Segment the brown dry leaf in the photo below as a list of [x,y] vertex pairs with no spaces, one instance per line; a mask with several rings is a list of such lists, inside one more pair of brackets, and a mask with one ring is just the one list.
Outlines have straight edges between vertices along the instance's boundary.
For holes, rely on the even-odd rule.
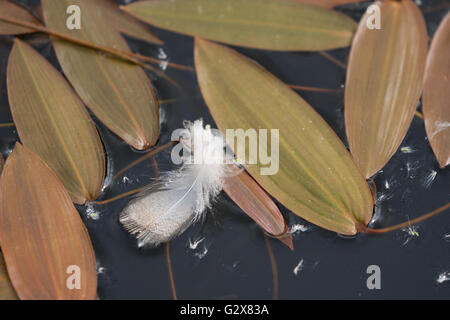
[[268,233],[275,236],[279,235],[278,239],[284,243],[293,251],[293,245],[291,233],[286,233],[287,227],[284,218],[276,205],[273,201],[261,187],[244,171],[242,171],[237,175],[229,177],[225,180],[223,189],[228,196],[251,218],[263,228]]
[[3,257],[1,251],[0,253],[0,300],[17,300],[18,298],[16,293],[15,292],[8,275],[7,272]]
[[157,0],[136,2],[122,8],[139,19],[158,27],[189,35],[240,46],[271,50],[296,51],[310,51],[334,49],[350,45],[356,26],[355,22],[350,18],[339,12],[293,2],[287,2],[276,0],[177,0],[173,1]]
[[[195,42],[194,54],[198,81],[205,101],[219,129],[224,133],[228,129],[256,129],[279,130],[279,170],[274,174],[261,175],[261,168],[267,167],[259,162],[255,165],[245,164],[246,169],[259,185],[291,211],[305,219],[324,228],[344,234],[355,235],[360,224],[366,225],[371,218],[373,209],[373,198],[368,186],[354,164],[348,151],[330,127],[311,106],[285,84],[253,61],[229,48],[197,38]],[[271,154],[271,147],[264,144],[258,144],[259,152]],[[227,141],[235,147],[234,153],[245,163],[245,156],[237,154],[237,144]],[[249,154],[250,146],[246,143],[246,154]]]
[[[9,279],[3,257],[2,253],[0,251],[0,300],[14,300],[18,299],[10,280]],[[2,171],[4,163],[4,160],[2,155],[0,155],[0,172]]]
[[407,132],[414,115],[421,93],[427,50],[428,37],[424,19],[418,7],[410,0],[377,2],[381,13],[381,29],[368,29],[367,21],[371,15],[366,14],[361,20],[351,50],[349,61],[345,94],[345,118],[347,135],[351,152],[356,163],[365,177],[369,178],[383,167],[397,150]]
[[[95,299],[97,283],[95,256],[89,237],[80,217],[63,185],[51,169],[35,154],[27,148],[18,143],[7,160],[0,181],[0,241],[9,276],[18,296],[22,299]],[[73,277],[77,274],[72,270],[78,270],[80,277],[80,289],[69,289],[71,285],[77,284]]]
[[[19,19],[26,22],[40,25],[39,21],[25,9],[18,5],[7,0],[0,0],[0,16],[4,16],[12,18]],[[0,20],[0,35],[24,34],[29,33],[33,33],[37,31],[5,22]]]
[[135,38],[159,45],[164,43],[155,35],[143,24],[119,8],[118,4],[113,0],[100,0],[99,5],[104,9],[106,14],[110,16],[109,18],[111,25],[115,27],[118,31]]
[[290,1],[313,5],[322,7],[330,9],[336,6],[344,5],[346,4],[362,2],[366,1],[368,0],[280,0],[283,1]]
[[29,148],[38,154],[57,174],[71,195],[74,202],[82,204],[90,200],[95,200],[100,192],[103,183],[105,172],[105,161],[103,147],[96,128],[83,104],[61,74],[45,59],[27,44],[17,39],[10,54],[7,72],[7,78],[8,94],[11,112],[21,141]]
[[[59,62],[65,74],[81,98],[95,115],[101,121],[112,131],[133,147],[140,150],[147,149],[155,144],[159,135],[159,108],[155,93],[149,79],[141,67],[104,54],[91,49],[55,39],[53,42]],[[121,50],[129,51],[128,45],[119,33],[111,27],[110,16],[106,14],[99,2],[90,0],[43,0],[41,3],[47,26],[52,29],[76,38]],[[81,29],[68,30],[66,23],[67,16],[66,9],[71,5],[79,5],[81,12]]]
[[433,38],[430,51],[428,56],[425,75],[425,81],[423,93],[423,108],[424,118],[427,135],[433,150],[439,163],[442,168],[450,164],[450,13],[448,13],[440,25]]

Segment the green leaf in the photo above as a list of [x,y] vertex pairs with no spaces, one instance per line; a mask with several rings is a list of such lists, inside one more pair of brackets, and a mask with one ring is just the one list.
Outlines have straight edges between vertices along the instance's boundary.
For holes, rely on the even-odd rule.
[[17,39],[10,54],[7,72],[8,95],[12,114],[19,136],[23,144],[39,155],[56,173],[71,195],[74,202],[82,204],[89,200],[96,199],[101,190],[105,173],[105,161],[103,147],[97,131],[87,111],[78,97],[61,74],[46,60],[28,45]]
[[[58,40],[53,40],[54,47],[60,64],[66,76],[84,102],[102,123],[133,147],[140,150],[149,148],[155,144],[159,135],[159,109],[156,97],[150,81],[141,67],[106,55],[95,50]],[[129,51],[128,45],[119,33],[111,27],[110,16],[106,14],[99,2],[90,0],[42,0],[42,6],[46,23],[49,28],[86,41],[113,48]],[[66,25],[67,14],[66,9],[71,5],[79,5],[81,12],[81,29],[69,30]]]
[[[369,187],[355,166],[346,148],[325,121],[298,95],[282,82],[253,61],[226,47],[200,39],[195,40],[195,61],[198,80],[204,98],[219,129],[224,133],[229,129],[279,129],[279,171],[273,175],[261,175],[260,170],[263,166],[259,163],[255,165],[245,164],[246,168],[255,180],[269,193],[291,211],[311,222],[322,227],[339,233],[351,235],[357,233],[359,224],[366,225],[371,218],[373,209],[373,200]],[[249,152],[248,142],[245,149]]]
[[240,46],[262,49],[288,51],[308,51],[333,49],[349,46],[357,25],[352,19],[338,12],[299,3],[275,0],[226,0],[177,0],[171,1],[154,0],[137,2],[124,7],[127,12],[148,23],[158,27],[181,33]]

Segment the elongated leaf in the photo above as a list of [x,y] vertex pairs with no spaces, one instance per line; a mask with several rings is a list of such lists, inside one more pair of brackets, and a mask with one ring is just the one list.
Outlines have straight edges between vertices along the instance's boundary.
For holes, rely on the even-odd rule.
[[268,233],[275,236],[280,235],[279,239],[293,250],[292,236],[288,233],[286,233],[287,226],[281,213],[277,206],[261,187],[244,171],[241,171],[238,175],[229,177],[226,180],[223,189],[226,193],[245,213],[262,227]]
[[[0,250],[0,300],[16,300],[17,296],[13,288],[8,275],[2,254]],[[0,155],[0,172],[2,171],[4,163],[4,160],[2,155]]]
[[347,4],[360,2],[367,1],[365,0],[279,0],[282,1],[291,1],[300,3],[313,5],[322,7],[327,8],[333,8],[333,7]]
[[8,275],[7,272],[3,257],[1,251],[0,254],[0,300],[17,300],[18,298],[15,292]]
[[255,0],[251,1],[243,0],[177,0],[173,1],[153,0],[137,2],[124,7],[125,10],[146,22],[162,28],[181,33],[235,45],[262,49],[300,51],[324,50],[349,46],[355,29],[355,22],[343,14],[318,7],[276,0]]
[[[28,11],[18,5],[11,2],[7,0],[0,0],[0,17],[3,16],[20,20],[30,23],[40,24],[38,20],[31,15]],[[9,23],[0,20],[0,35],[21,34],[31,33],[35,32],[35,30],[23,27]]]
[[[220,130],[225,133],[227,129],[260,129],[279,129],[279,171],[273,175],[261,175],[260,169],[265,166],[259,162],[255,165],[245,164],[246,168],[253,178],[270,194],[291,211],[317,225],[344,234],[356,234],[358,224],[367,224],[372,215],[373,199],[367,184],[356,168],[346,148],[327,124],[303,99],[287,86],[260,66],[229,48],[203,40],[195,39],[195,60],[197,75],[203,96]],[[257,147],[267,153],[269,147],[261,143]],[[245,146],[248,154],[250,150],[248,142]],[[236,155],[238,144],[234,144]]]
[[[1,202],[0,207],[0,241],[9,276],[18,295],[22,299],[95,299],[97,285],[95,256],[88,234],[65,188],[51,169],[35,154],[27,148],[17,143],[11,155],[7,159],[0,183]],[[78,287],[76,278],[79,274],[79,290],[74,285]]]
[[409,0],[401,1],[384,1],[379,4],[381,15],[381,29],[368,30],[367,23],[370,15],[366,14],[361,21],[350,54],[345,95],[345,114],[346,128],[349,144],[354,160],[366,178],[370,177],[382,168],[397,150],[405,135],[413,118],[421,92],[427,49],[428,38],[425,24],[422,14],[415,4]]
[[423,94],[423,110],[426,130],[429,141],[441,167],[444,167],[450,164],[450,53],[450,12],[442,22],[435,34],[431,46],[427,61],[425,77],[425,82]]
[[[82,99],[97,117],[101,121],[110,129],[129,144],[140,150],[145,149],[155,144],[159,134],[159,114],[158,103],[150,81],[141,67],[125,62],[90,49],[62,41],[55,40],[53,41],[58,59],[66,76]],[[119,33],[110,26],[109,16],[104,11],[98,1],[84,0],[42,0],[42,6],[47,26],[62,33],[98,44],[123,50],[129,50],[125,41]],[[71,5],[79,5],[81,12],[81,29],[68,30],[66,23],[66,8]]]
[[114,0],[100,0],[98,4],[99,4],[107,15],[109,15],[109,20],[111,25],[115,27],[117,31],[121,32],[129,36],[155,44],[161,45],[164,43],[145,26],[140,22],[131,16],[122,11]]
[[96,199],[102,186],[105,173],[105,161],[102,145],[97,131],[87,111],[75,93],[60,73],[41,56],[29,46],[17,39],[10,55],[7,72],[7,80],[9,100],[12,114],[19,135],[22,142],[41,157],[57,174],[71,195],[74,202],[82,204],[89,200]]

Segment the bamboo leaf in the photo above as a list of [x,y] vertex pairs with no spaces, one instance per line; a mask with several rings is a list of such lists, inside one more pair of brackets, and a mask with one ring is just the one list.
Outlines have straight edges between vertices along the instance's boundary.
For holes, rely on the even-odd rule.
[[429,141],[439,163],[442,168],[450,164],[450,54],[450,13],[448,13],[440,25],[434,36],[428,56],[425,75],[425,81],[423,93],[423,110],[426,130]]
[[159,45],[162,45],[163,43],[158,37],[151,32],[148,28],[131,16],[122,11],[114,0],[101,0],[97,2],[102,8],[107,15],[109,15],[109,20],[112,26],[116,28],[116,30],[134,38],[142,40]]
[[[54,47],[59,61],[65,74],[81,98],[96,116],[101,121],[112,131],[133,147],[140,150],[148,148],[156,143],[159,133],[159,114],[158,103],[154,91],[148,78],[141,67],[103,54],[94,50],[63,41],[53,40]],[[80,39],[117,49],[129,51],[128,45],[118,32],[111,28],[109,18],[97,1],[85,0],[42,0],[42,6],[47,26],[52,29]],[[66,10],[69,5],[78,5],[81,10],[81,29],[68,30],[66,26]]]
[[[18,5],[11,2],[7,0],[0,0],[0,16],[6,16],[22,20],[29,23],[40,24],[38,20],[26,10]],[[35,30],[27,28],[4,22],[0,20],[0,35],[5,35],[22,34],[31,33],[35,32]]]
[[7,81],[9,101],[12,114],[19,136],[22,142],[41,157],[57,174],[71,195],[74,202],[82,204],[89,200],[96,199],[101,189],[105,173],[105,161],[102,144],[97,131],[87,111],[75,93],[60,73],[46,60],[28,45],[17,39],[10,54],[7,72]]
[[[224,133],[226,129],[279,129],[279,171],[273,175],[261,175],[261,163],[254,165],[245,164],[248,172],[262,187],[288,209],[305,219],[324,228],[344,234],[356,234],[358,224],[366,225],[371,218],[373,207],[373,199],[368,186],[352,161],[350,155],[340,140],[323,119],[299,96],[287,86],[260,66],[231,49],[200,39],[195,40],[195,61],[198,80],[204,98],[219,129]],[[245,147],[248,154],[249,148],[248,142]],[[269,148],[259,144],[258,148]]]
[[[17,143],[12,153],[6,162],[0,182],[0,192],[2,200],[0,206],[0,241],[9,276],[18,296],[22,299],[95,299],[97,282],[95,257],[89,236],[65,188],[51,169],[35,154],[27,148]],[[77,284],[70,279],[70,275],[75,273],[78,269],[80,285],[79,289],[71,290],[69,284]]]
[[[12,285],[8,275],[7,272],[2,253],[0,251],[0,300],[16,300],[17,296]],[[4,160],[2,155],[0,155],[0,172],[2,171],[4,163]]]
[[17,300],[18,298],[16,293],[15,292],[8,275],[2,253],[0,251],[0,300]]
[[286,232],[287,227],[284,219],[280,211],[276,205],[263,189],[244,171],[243,171],[238,174],[239,175],[228,177],[225,181],[223,189],[228,196],[251,218],[263,228],[268,233],[275,236],[280,235],[278,238],[290,248],[293,250],[292,234]]
[[314,6],[276,0],[255,0],[251,1],[241,0],[182,0],[169,1],[159,0],[137,2],[126,6],[124,10],[144,21],[155,26],[184,34],[241,46],[261,49],[291,51],[303,51],[324,50],[345,47],[350,44],[355,28],[355,22],[348,17],[340,13]]
[[400,1],[384,1],[376,4],[380,7],[381,17],[381,29],[368,30],[367,23],[370,15],[366,14],[361,20],[350,54],[345,95],[345,116],[347,135],[351,152],[356,163],[365,177],[369,178],[383,167],[397,150],[408,130],[418,103],[421,92],[427,49],[427,32],[423,16],[415,4],[409,0]]

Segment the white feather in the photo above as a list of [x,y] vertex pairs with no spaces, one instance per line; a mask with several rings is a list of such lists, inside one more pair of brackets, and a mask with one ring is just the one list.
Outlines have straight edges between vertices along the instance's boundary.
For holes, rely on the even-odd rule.
[[[184,231],[193,223],[202,219],[205,211],[210,208],[213,200],[222,190],[223,182],[227,169],[225,163],[224,144],[223,137],[212,133],[210,126],[203,127],[203,120],[198,120],[193,123],[186,122],[185,127],[190,134],[191,139],[181,141],[184,147],[192,153],[190,158],[183,157],[183,163],[181,168],[167,173],[163,176],[145,192],[129,203],[121,214],[120,221],[129,232],[135,235],[139,241],[139,246],[148,245],[156,246],[171,239]],[[201,162],[192,162],[193,157],[201,152],[203,156]]]

